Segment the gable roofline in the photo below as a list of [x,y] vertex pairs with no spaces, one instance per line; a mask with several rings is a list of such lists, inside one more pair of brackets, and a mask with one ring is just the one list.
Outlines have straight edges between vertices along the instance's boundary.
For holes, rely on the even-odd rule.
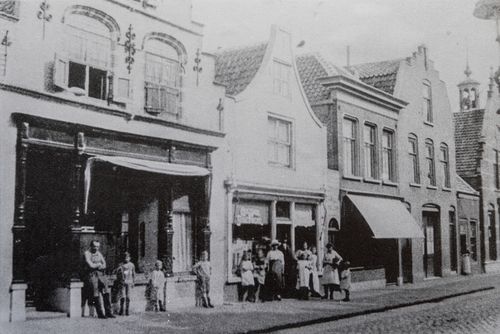
[[463,179],[460,175],[456,174],[457,188],[457,194],[462,194],[471,195],[476,197],[480,197],[480,193],[473,188],[468,182]]

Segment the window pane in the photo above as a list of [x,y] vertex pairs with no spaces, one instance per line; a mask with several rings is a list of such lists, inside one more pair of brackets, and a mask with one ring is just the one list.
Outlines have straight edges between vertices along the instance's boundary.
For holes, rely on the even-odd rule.
[[85,89],[86,75],[86,67],[87,66],[72,62],[69,62],[69,68],[68,87],[75,87],[83,89]]
[[107,77],[107,72],[89,66],[89,79],[88,96],[99,99],[106,99]]
[[349,138],[353,138],[354,136],[353,125],[353,121],[352,121],[348,119],[344,119],[343,124],[343,133],[344,137]]

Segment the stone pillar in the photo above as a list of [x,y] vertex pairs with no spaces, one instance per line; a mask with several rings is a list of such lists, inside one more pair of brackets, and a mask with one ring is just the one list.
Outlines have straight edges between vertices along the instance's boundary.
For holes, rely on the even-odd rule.
[[68,291],[69,305],[67,312],[68,317],[73,318],[81,318],[81,300],[82,296],[81,292],[83,287],[83,282],[71,281],[67,287]]
[[173,228],[173,219],[172,202],[173,196],[172,189],[173,185],[171,183],[167,183],[161,196],[160,201],[160,216],[158,222],[158,258],[162,261],[168,275],[171,275],[173,271],[172,265],[173,263],[172,259],[173,253],[172,244],[174,231]]
[[318,259],[318,266],[321,262],[322,265],[323,257],[323,244],[321,238],[322,232],[323,232],[325,228],[322,223],[322,218],[320,214],[320,204],[316,204],[313,209],[314,211],[315,209],[315,214],[316,236],[316,244]]
[[26,294],[27,284],[23,283],[12,283],[10,290],[10,322],[21,321],[26,321],[26,309],[25,305],[26,301]]
[[271,240],[273,240],[277,238],[276,216],[276,206],[277,202],[278,201],[274,200],[271,202],[270,213],[271,233]]

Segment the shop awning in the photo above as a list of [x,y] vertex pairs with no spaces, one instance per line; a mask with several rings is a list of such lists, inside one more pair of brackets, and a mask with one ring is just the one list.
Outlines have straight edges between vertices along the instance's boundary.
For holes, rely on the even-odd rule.
[[206,176],[210,174],[209,170],[205,168],[196,166],[181,164],[176,164],[158,161],[146,160],[121,156],[95,156],[89,158],[90,163],[97,161],[107,162],[119,166],[140,171],[177,176]]
[[158,161],[140,159],[121,156],[104,156],[101,155],[97,156],[92,156],[88,158],[85,170],[85,188],[84,211],[87,212],[88,198],[90,190],[92,167],[95,162],[106,162],[118,166],[140,171],[159,174],[186,177],[202,177],[210,175],[210,171],[206,168],[183,164],[176,164]]
[[381,239],[389,239],[424,238],[422,230],[401,201],[393,199],[348,194],[347,196],[357,208],[372,231],[374,238]]

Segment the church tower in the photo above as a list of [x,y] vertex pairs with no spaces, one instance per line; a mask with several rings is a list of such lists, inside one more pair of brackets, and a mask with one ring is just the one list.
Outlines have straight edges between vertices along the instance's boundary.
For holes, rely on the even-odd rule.
[[460,101],[460,111],[466,111],[479,108],[479,82],[471,78],[472,71],[470,70],[469,61],[467,55],[466,68],[464,72],[466,76],[465,80],[458,84]]

